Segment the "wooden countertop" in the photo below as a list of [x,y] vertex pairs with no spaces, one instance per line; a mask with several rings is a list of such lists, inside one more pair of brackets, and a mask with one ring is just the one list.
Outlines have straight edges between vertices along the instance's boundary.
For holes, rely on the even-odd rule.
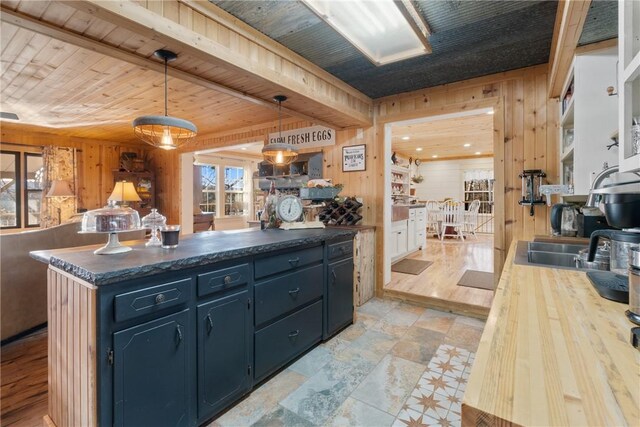
[[511,247],[495,296],[463,399],[462,412],[462,425],[521,425],[638,426],[640,422],[640,352],[629,344],[631,324],[624,315],[627,305],[613,302],[599,297],[583,272],[519,265],[513,265],[516,241]]

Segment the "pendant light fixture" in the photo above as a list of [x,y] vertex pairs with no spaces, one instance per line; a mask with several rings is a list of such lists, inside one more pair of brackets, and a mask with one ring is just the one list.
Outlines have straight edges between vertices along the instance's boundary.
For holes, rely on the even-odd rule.
[[164,74],[165,79],[164,90],[164,102],[165,116],[150,115],[138,117],[133,122],[133,127],[135,135],[143,141],[151,145],[167,150],[174,149],[192,140],[197,135],[197,128],[192,122],[168,115],[167,71],[167,64],[177,58],[176,53],[161,49],[154,52],[154,56],[163,60],[165,65]]
[[269,143],[263,147],[262,152],[265,161],[278,166],[291,164],[298,156],[298,150],[293,146],[283,142],[282,133],[282,117],[281,106],[282,102],[286,101],[287,97],[283,95],[278,95],[273,98],[278,104],[278,110],[279,130],[277,142],[273,143]]

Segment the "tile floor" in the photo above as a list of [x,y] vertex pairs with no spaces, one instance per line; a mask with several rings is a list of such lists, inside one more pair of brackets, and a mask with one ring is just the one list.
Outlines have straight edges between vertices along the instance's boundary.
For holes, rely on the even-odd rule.
[[318,346],[255,390],[246,398],[214,421],[209,427],[244,426],[396,426],[409,427],[432,426],[459,426],[462,397],[484,325],[480,320],[387,300],[373,299],[358,309],[358,320],[331,340]]

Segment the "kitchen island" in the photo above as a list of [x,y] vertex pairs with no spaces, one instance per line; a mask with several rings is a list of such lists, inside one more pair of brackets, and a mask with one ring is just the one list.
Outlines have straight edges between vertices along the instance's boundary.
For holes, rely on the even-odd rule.
[[183,237],[176,249],[146,248],[143,241],[125,242],[133,251],[115,255],[93,255],[94,247],[32,252],[34,258],[48,263],[49,381],[49,412],[46,422],[55,426],[131,425],[200,425],[221,412],[301,354],[353,322],[353,229],[297,230],[293,231],[248,229],[234,232],[206,232]]
[[516,241],[511,246],[473,366],[462,404],[462,426],[484,425],[561,426],[575,425],[580,426],[637,426],[640,419],[640,352],[630,345],[630,330],[632,326],[624,314],[628,306],[600,298],[584,272],[513,264],[516,247]]

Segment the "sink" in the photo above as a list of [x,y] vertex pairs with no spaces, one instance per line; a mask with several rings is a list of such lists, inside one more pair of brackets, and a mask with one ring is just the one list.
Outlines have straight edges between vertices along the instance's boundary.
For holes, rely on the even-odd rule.
[[585,249],[587,245],[566,244],[562,243],[534,242],[519,241],[517,245],[516,255],[514,263],[524,265],[536,265],[583,271],[586,269],[576,269],[575,262],[575,258],[578,254],[580,250]]

